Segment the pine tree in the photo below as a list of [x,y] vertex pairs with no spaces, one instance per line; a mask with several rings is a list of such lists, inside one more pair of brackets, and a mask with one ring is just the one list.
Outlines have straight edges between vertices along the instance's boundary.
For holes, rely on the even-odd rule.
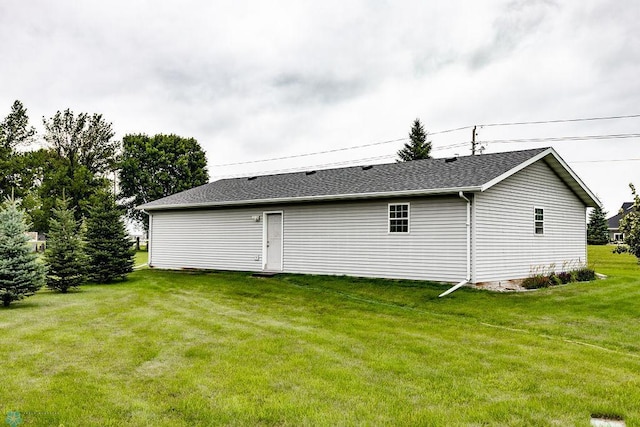
[[24,211],[19,210],[16,199],[8,199],[0,211],[0,298],[6,308],[12,302],[32,295],[44,285],[46,271],[45,266],[37,260],[37,256],[28,245],[27,228]]
[[87,232],[86,236],[87,242],[86,252],[91,266],[89,274],[90,279],[99,283],[107,283],[117,279],[125,279],[127,274],[133,270],[133,261],[134,252],[131,247],[125,225],[122,219],[122,213],[116,204],[115,199],[108,192],[100,192],[92,198],[87,224]]
[[604,211],[598,206],[591,211],[589,218],[589,222],[587,228],[587,242],[591,245],[604,245],[608,243],[609,239],[608,225],[606,217],[606,212]]
[[84,249],[84,242],[81,228],[75,219],[74,209],[69,207],[69,201],[64,197],[56,201],[56,206],[53,210],[47,242],[47,250],[45,254],[45,259],[48,266],[47,287],[65,293],[71,288],[79,287],[85,280],[87,261]]
[[403,162],[431,158],[430,152],[431,152],[432,145],[431,141],[427,141],[428,133],[424,129],[419,119],[416,118],[413,123],[411,130],[409,134],[410,141],[406,143],[402,149],[397,152],[399,158],[398,162]]
[[633,184],[629,184],[634,200],[634,204],[629,211],[620,221],[619,229],[624,235],[624,241],[629,247],[629,252],[636,256],[640,263],[640,196],[637,192]]

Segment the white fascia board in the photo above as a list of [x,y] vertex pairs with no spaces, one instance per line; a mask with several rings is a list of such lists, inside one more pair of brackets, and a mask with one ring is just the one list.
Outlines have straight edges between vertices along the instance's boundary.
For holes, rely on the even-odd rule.
[[[536,162],[550,155],[561,167],[565,171],[584,194],[579,196],[587,205],[594,204],[601,206],[601,203],[598,198],[594,195],[577,175],[573,171],[568,165],[557,153],[553,148],[549,148],[544,151],[497,177],[486,183],[482,186],[480,191],[483,192],[516,173]],[[570,188],[572,188],[571,183],[567,182]],[[554,169],[553,165],[548,165]],[[564,180],[566,178],[560,177]]]
[[546,150],[531,158],[499,176],[493,179],[482,185],[481,192],[483,192],[506,179],[525,168],[538,161],[543,158],[554,150],[550,148]]
[[175,204],[151,206],[142,205],[135,208],[138,210],[153,211],[158,210],[181,209],[215,207],[238,206],[273,204],[306,202],[323,201],[352,200],[382,198],[387,198],[428,195],[458,194],[460,191],[465,192],[476,192],[481,191],[481,187],[458,187],[454,188],[449,188],[427,189],[385,192],[363,193],[328,195],[311,196],[246,200],[215,202],[209,202],[182,204]]

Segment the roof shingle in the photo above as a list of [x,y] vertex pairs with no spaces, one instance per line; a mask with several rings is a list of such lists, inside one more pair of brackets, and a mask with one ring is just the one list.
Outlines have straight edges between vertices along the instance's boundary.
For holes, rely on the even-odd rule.
[[451,190],[478,187],[498,177],[548,149],[546,148],[460,157],[448,159],[442,158],[373,165],[370,169],[360,166],[332,169],[318,170],[313,173],[300,172],[219,180],[154,201],[137,207],[148,210],[194,206],[211,206],[229,204],[236,204],[298,198],[342,196],[400,192],[440,190]]

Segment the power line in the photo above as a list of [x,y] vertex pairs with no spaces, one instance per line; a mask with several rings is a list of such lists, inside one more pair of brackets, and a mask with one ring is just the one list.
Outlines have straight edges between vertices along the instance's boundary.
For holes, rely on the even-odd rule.
[[[211,167],[220,167],[241,165],[273,161],[290,159],[294,158],[307,157],[315,155],[332,153],[381,145],[404,141],[408,140],[408,137],[359,145],[340,148],[322,151],[285,156],[265,159],[219,164],[211,165]],[[434,132],[428,132],[428,135],[433,135],[449,133],[472,128],[472,125]],[[433,148],[436,149],[444,149],[442,148]]]
[[314,165],[283,169],[271,170],[249,173],[226,175],[215,175],[215,177],[219,179],[244,177],[249,176],[268,175],[272,174],[296,172],[325,169],[336,166],[347,166],[351,165],[355,166],[364,162],[368,162],[387,159],[395,157],[395,154],[385,155],[351,160]]
[[223,164],[212,165],[212,167],[216,167],[231,166],[247,164],[258,163],[280,160],[312,156],[314,155],[332,153],[367,147],[368,147],[386,144],[402,141],[409,139],[410,138],[401,138],[397,139],[384,141],[361,145],[328,150],[316,152],[293,155],[274,158],[239,162]]
[[577,163],[597,163],[618,162],[625,162],[636,161],[640,161],[640,158],[630,158],[628,159],[608,159],[590,160],[586,160],[567,162],[572,164]]
[[545,142],[577,141],[592,140],[619,139],[636,138],[640,138],[640,133],[626,133],[624,134],[594,135],[582,136],[545,137],[537,138],[513,139],[490,140],[480,141],[482,143],[488,144],[511,143],[522,143]]
[[[477,126],[482,127],[508,126],[521,125],[544,124],[571,122],[606,120],[636,118],[640,117],[640,113],[631,115],[626,115],[582,118],[516,122],[494,123],[465,126],[433,132],[428,132],[428,135],[436,135],[471,129]],[[211,167],[222,167],[242,165],[260,163],[297,158],[308,157],[316,155],[333,153],[376,146],[394,143],[408,140],[408,137],[394,139],[353,146],[315,152],[263,159],[228,163],[211,165]],[[499,143],[522,142],[532,142],[555,141],[557,139],[547,139],[532,139],[506,140],[480,141],[477,143]],[[614,137],[603,138],[602,136],[597,136],[593,137],[574,137],[574,140],[582,140],[579,138],[592,139],[614,139]],[[467,143],[432,148],[438,150],[462,146]],[[570,137],[561,137],[557,141],[564,140]],[[635,136],[625,136],[628,137],[637,137]]]
[[640,117],[640,114],[635,114],[631,115],[607,116],[601,117],[579,118],[537,121],[512,122],[484,124],[479,126],[489,127],[496,126],[506,126],[521,125],[544,124],[574,122],[590,121],[607,120],[621,119],[636,118]]

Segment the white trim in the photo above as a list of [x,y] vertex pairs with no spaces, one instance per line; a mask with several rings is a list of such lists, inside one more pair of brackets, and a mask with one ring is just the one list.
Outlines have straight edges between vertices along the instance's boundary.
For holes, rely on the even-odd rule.
[[[533,209],[533,234],[536,236],[544,236],[545,234],[545,208],[540,206],[534,206]],[[537,213],[535,211],[539,209],[542,210],[542,217],[543,217],[542,221],[538,221],[536,218]],[[536,224],[539,222],[543,223],[542,224],[542,233],[536,233]]]
[[264,199],[246,200],[215,202],[209,202],[182,204],[174,204],[149,206],[143,205],[134,208],[140,210],[161,210],[178,209],[233,206],[244,206],[268,204],[276,204],[293,202],[345,200],[346,199],[352,200],[378,198],[430,195],[458,194],[459,191],[470,192],[477,192],[483,190],[479,185],[472,187],[455,187],[439,189],[429,189],[411,190],[392,192],[394,191],[365,193],[356,193],[332,195],[326,195]]
[[281,257],[280,270],[276,271],[284,271],[284,213],[283,209],[278,211],[263,211],[262,214],[263,224],[262,247],[262,269],[263,271],[267,270],[267,245],[268,221],[267,216],[270,214],[280,214],[281,224]]
[[153,245],[152,243],[153,239],[153,214],[149,213],[148,214],[149,220],[149,224],[147,240],[147,248],[148,256],[147,254],[148,259],[147,263],[151,268],[153,265],[152,251]]
[[[597,197],[588,188],[561,157],[557,153],[553,148],[549,148],[544,151],[522,163],[501,175],[482,185],[480,191],[483,192],[516,173],[536,162],[548,156],[552,156],[558,163],[569,175],[585,194],[583,195],[578,194],[578,197],[587,205],[591,202],[597,205],[601,206],[601,203]],[[560,177],[565,184],[575,192],[575,190],[565,178],[561,176]],[[558,174],[558,172],[554,166],[555,165],[550,164],[551,169]],[[586,201],[584,196],[586,196]]]
[[[394,235],[405,235],[410,234],[411,227],[410,226],[411,213],[410,202],[397,202],[393,203],[387,203],[387,234]],[[405,232],[401,231],[391,232],[390,227],[391,229],[391,222],[392,218],[390,216],[390,208],[393,204],[393,206],[403,205],[407,205],[407,231]],[[397,217],[393,219],[398,219]],[[399,219],[404,219],[403,217]]]

